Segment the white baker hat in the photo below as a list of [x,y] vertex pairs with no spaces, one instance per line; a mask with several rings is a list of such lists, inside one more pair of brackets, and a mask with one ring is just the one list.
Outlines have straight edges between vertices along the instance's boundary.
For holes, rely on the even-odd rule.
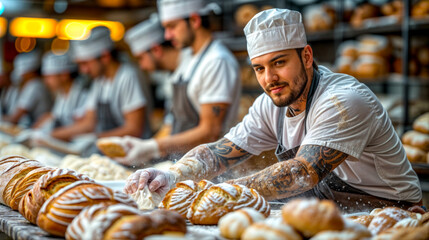
[[32,51],[27,53],[21,53],[16,56],[14,60],[14,69],[12,73],[12,78],[14,83],[17,84],[22,81],[22,75],[26,73],[38,70],[40,67],[40,55],[39,51],[35,50]]
[[90,35],[87,39],[83,40],[75,40],[71,41],[71,46],[72,56],[74,60],[79,61],[84,61],[100,57],[103,52],[113,50],[114,44],[110,36],[110,30],[106,27],[100,26],[92,29]]
[[263,55],[267,53],[289,49],[302,48],[306,46],[307,44],[306,36],[301,14],[299,12],[286,9],[281,9],[275,8],[260,12],[253,17],[247,24],[244,29],[244,32],[246,36],[248,53],[250,59]]
[[164,40],[164,30],[159,21],[157,14],[152,14],[148,20],[144,21],[129,29],[125,35],[124,39],[130,47],[131,51],[135,56],[150,49],[153,45],[157,44],[161,44]]
[[51,52],[46,52],[48,53],[45,53],[42,60],[42,64],[41,73],[44,75],[49,75],[58,74],[66,72],[70,73],[77,69],[76,66],[71,60],[68,54],[58,55],[56,55]]
[[219,5],[215,3],[211,3],[206,5],[204,0],[158,0],[157,4],[158,6],[158,11],[160,16],[160,20],[163,22],[177,19],[181,19],[189,17],[193,13],[197,13],[201,16],[207,15],[212,11],[217,14],[221,13],[221,9]]

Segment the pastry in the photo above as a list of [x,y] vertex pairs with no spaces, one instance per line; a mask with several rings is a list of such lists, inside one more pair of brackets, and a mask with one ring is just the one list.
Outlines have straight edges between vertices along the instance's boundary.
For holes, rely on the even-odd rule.
[[429,151],[429,134],[422,133],[414,130],[410,130],[412,131],[407,131],[402,137],[402,142],[405,144],[413,146],[423,150],[424,151]]
[[408,160],[413,163],[426,163],[427,161],[427,157],[426,153],[422,150],[416,147],[404,144],[403,146],[407,156]]
[[421,227],[403,228],[392,228],[385,231],[384,231],[373,238],[373,240],[403,240],[407,239],[412,240],[427,240],[429,235],[429,227],[427,226],[419,226]]
[[121,145],[122,139],[119,137],[108,137],[106,138],[102,138],[98,140],[97,140],[96,144],[98,149],[105,155],[112,158],[121,157],[125,157],[126,155],[126,148],[125,150],[122,144]]
[[374,215],[369,215],[371,214],[366,215],[352,216],[351,216],[347,218],[357,223],[359,223],[365,226],[366,227],[368,227],[370,223],[374,217]]
[[306,237],[311,237],[320,232],[329,230],[340,231],[344,229],[344,222],[342,217],[340,211],[333,201],[328,200],[308,199],[294,199],[284,205],[281,212],[284,221],[302,233]]
[[86,207],[100,203],[121,203],[132,206],[137,208],[136,203],[127,195],[121,192],[115,191],[102,185],[88,181],[77,181],[63,188],[51,196],[43,205],[39,212],[37,219],[37,224],[40,228],[53,235],[64,237],[67,227],[78,214]]
[[224,216],[219,220],[218,225],[221,235],[226,238],[231,239],[239,239],[246,228],[253,224],[253,223],[263,221],[266,217],[260,213],[252,208],[244,208],[233,212],[229,213]]
[[235,20],[238,26],[240,27],[244,27],[252,18],[255,15],[259,12],[259,10],[255,5],[251,4],[244,4],[237,9],[235,13]]
[[261,222],[257,222],[253,224],[244,231],[240,239],[253,240],[282,240],[286,239],[291,240],[299,240],[303,239],[294,229],[294,228],[287,224],[283,222],[281,218],[269,218]]
[[368,228],[374,236],[392,227],[398,222],[406,218],[410,218],[410,216],[408,212],[402,209],[395,207],[388,207],[384,208],[380,211],[376,213],[373,219],[369,225]]
[[424,133],[429,134],[429,112],[426,113],[420,116],[414,121],[413,125],[413,129],[420,132]]

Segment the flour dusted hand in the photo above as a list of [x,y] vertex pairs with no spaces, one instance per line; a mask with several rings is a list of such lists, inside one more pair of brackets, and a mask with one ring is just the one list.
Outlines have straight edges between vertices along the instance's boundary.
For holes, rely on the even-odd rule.
[[164,171],[152,168],[142,169],[137,171],[127,178],[126,184],[124,188],[124,192],[128,194],[132,194],[139,190],[143,190],[147,185],[151,192],[155,192],[161,196],[164,196],[173,186],[176,182],[176,177],[172,172],[168,171]]

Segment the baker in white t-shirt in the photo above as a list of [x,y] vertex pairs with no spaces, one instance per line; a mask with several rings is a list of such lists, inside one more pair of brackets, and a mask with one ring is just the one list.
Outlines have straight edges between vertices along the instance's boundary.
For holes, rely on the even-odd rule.
[[53,137],[64,140],[70,140],[78,135],[86,133],[95,132],[98,137],[123,136],[128,135],[138,137],[147,136],[150,132],[149,121],[144,121],[147,116],[147,100],[143,94],[142,88],[140,84],[140,75],[135,67],[127,63],[120,62],[113,42],[110,37],[110,32],[108,28],[104,27],[96,27],[91,30],[91,34],[87,40],[76,40],[71,43],[72,56],[74,61],[78,64],[80,73],[89,75],[93,80],[92,86],[86,102],[85,114],[82,119],[74,124],[54,130],[51,134]]
[[161,138],[142,141],[131,138],[124,139],[123,144],[131,148],[125,158],[117,159],[121,163],[129,165],[141,165],[154,158],[164,157],[170,155],[170,158],[177,159],[189,150],[198,145],[219,139],[228,129],[236,123],[241,89],[241,84],[238,63],[230,51],[219,40],[214,40],[208,24],[209,20],[208,14],[216,9],[217,5],[205,5],[203,0],[163,0],[158,2],[158,8],[161,22],[165,30],[164,37],[172,43],[175,48],[182,49],[180,63],[173,76],[173,105],[172,109],[173,117],[172,135]]
[[57,128],[71,125],[82,117],[86,109],[84,108],[88,93],[87,89],[83,82],[78,79],[76,75],[77,71],[77,67],[68,54],[57,55],[52,52],[48,52],[43,55],[41,72],[44,80],[44,82],[55,96],[55,102],[52,110],[41,117],[38,120],[34,127],[37,128],[46,128],[50,130]]
[[401,142],[396,133],[385,110],[376,97],[365,85],[348,75],[334,73],[322,66],[317,66],[314,61],[312,49],[307,43],[302,18],[299,12],[282,9],[272,9],[257,13],[245,27],[249,56],[259,83],[266,93],[257,98],[246,117],[217,142],[198,146],[190,151],[167,171],[148,169],[139,170],[129,178],[125,191],[131,193],[148,185],[150,190],[164,193],[178,182],[187,179],[198,180],[211,178],[263,151],[276,148],[276,155],[279,162],[251,175],[228,181],[229,183],[245,185],[255,189],[268,200],[285,201],[293,197],[312,197],[335,200],[344,212],[362,211],[378,207],[395,206],[419,211],[422,198],[422,194],[418,179],[407,158]]

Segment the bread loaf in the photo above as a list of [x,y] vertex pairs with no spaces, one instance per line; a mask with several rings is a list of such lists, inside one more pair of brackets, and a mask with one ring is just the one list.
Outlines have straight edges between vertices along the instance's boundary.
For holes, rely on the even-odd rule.
[[255,5],[251,4],[244,4],[237,9],[235,13],[235,21],[239,27],[244,27],[252,18],[255,15],[259,12],[259,10]]
[[411,130],[412,131],[407,131],[402,137],[402,142],[405,144],[413,146],[421,149],[426,152],[429,151],[429,134],[421,133],[417,131]]
[[387,207],[376,213],[373,219],[369,225],[368,228],[374,236],[392,227],[398,222],[403,219],[407,218],[411,218],[407,211],[404,210],[396,207]]
[[366,215],[352,216],[351,216],[347,218],[357,223],[364,225],[366,227],[368,227],[370,223],[374,217],[373,215],[369,215],[370,214]]
[[242,208],[249,207],[256,209],[259,212],[266,216],[270,215],[270,206],[262,196],[260,196],[258,192],[253,189],[250,189],[242,185],[236,185],[224,183],[220,183],[200,192],[196,197],[192,203],[187,214],[187,218],[194,224],[217,224],[221,217],[228,213]]
[[58,236],[64,237],[67,227],[78,214],[86,207],[103,202],[109,203],[121,203],[135,207],[137,207],[136,203],[127,195],[121,192],[115,192],[111,189],[99,184],[88,181],[77,181],[63,188],[51,196],[43,205],[39,212],[37,219],[37,225],[48,233]]
[[62,188],[76,181],[80,180],[93,181],[85,175],[77,173],[76,171],[68,169],[54,169],[45,174],[36,181],[31,191],[27,192],[21,200],[19,204],[19,212],[28,220],[32,223],[36,225],[36,220],[40,209],[46,200],[50,198],[54,194]]
[[283,239],[292,240],[301,240],[302,238],[291,226],[283,222],[281,218],[269,218],[261,222],[257,222],[253,224],[244,231],[240,239],[253,240],[285,240]]
[[407,156],[408,160],[413,163],[426,163],[427,161],[427,154],[422,150],[416,147],[404,144],[403,146]]
[[414,121],[413,125],[413,129],[422,133],[424,133],[429,134],[429,112],[426,113],[420,116]]
[[116,157],[125,157],[126,155],[126,150],[121,143],[121,141],[122,141],[120,137],[108,137],[106,138],[102,138],[98,140],[97,140],[96,144],[99,150],[105,155],[109,157],[115,158]]
[[227,214],[220,219],[218,224],[221,235],[226,238],[231,239],[239,239],[246,228],[253,224],[253,223],[263,221],[266,217],[260,213],[252,208],[244,208]]
[[429,227],[427,226],[419,226],[421,227],[411,228],[394,228],[388,229],[384,231],[376,236],[374,236],[373,240],[423,240],[427,240],[429,235]]
[[284,205],[281,212],[283,220],[302,233],[306,237],[311,237],[320,232],[330,230],[341,231],[344,227],[344,223],[340,211],[333,201],[313,199],[294,199]]
[[208,188],[214,184],[206,180],[201,180],[198,184],[191,180],[186,180],[176,184],[176,187],[171,189],[165,196],[162,202],[163,207],[166,209],[177,211],[179,214],[186,218],[188,210],[193,201],[199,192],[203,190]]
[[18,181],[16,183],[13,189],[12,190],[12,194],[5,197],[6,202],[9,202],[9,206],[14,210],[18,210],[19,208],[19,204],[21,200],[25,195],[28,192],[33,188],[33,186],[38,179],[45,174],[52,170],[54,170],[54,168],[48,167],[41,167],[34,169],[29,172],[22,178]]

